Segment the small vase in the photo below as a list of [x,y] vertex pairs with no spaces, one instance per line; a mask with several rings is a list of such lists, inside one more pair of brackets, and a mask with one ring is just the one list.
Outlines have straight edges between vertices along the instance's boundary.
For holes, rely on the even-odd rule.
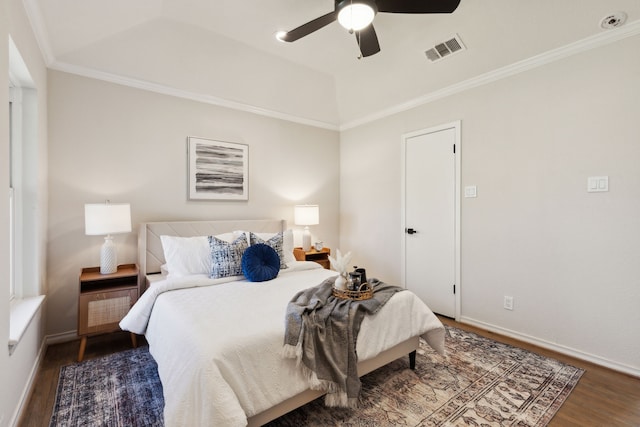
[[346,290],[347,288],[347,280],[341,275],[339,275],[336,279],[334,285],[335,288],[341,290]]

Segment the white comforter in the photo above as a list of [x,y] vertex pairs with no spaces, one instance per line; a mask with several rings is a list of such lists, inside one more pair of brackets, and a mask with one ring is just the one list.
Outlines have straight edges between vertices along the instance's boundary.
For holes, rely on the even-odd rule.
[[[307,389],[308,385],[293,360],[281,358],[284,333],[284,321],[287,304],[298,291],[316,285],[336,273],[311,262],[297,262],[293,268],[283,270],[275,280],[255,284],[242,279],[212,280],[202,276],[160,281],[147,290],[120,324],[122,329],[145,335],[150,345],[150,351],[157,362],[165,400],[165,426],[246,426],[247,419]],[[444,329],[441,323],[420,299],[409,291],[396,293],[376,315],[365,317],[357,341],[358,360],[366,360],[412,336],[421,335],[439,352],[443,352]]]

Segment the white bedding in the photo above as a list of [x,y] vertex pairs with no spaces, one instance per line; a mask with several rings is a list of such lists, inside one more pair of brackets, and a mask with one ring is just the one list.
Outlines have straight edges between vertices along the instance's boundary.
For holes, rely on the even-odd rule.
[[[298,262],[290,268],[281,271],[277,278],[267,282],[253,283],[241,278],[210,280],[205,275],[156,282],[147,290],[120,324],[124,330],[145,334],[150,346],[150,351],[157,362],[165,400],[165,426],[246,426],[247,419],[307,389],[308,385],[293,360],[281,358],[284,333],[284,318],[287,304],[298,291],[316,285],[336,273],[311,262]],[[439,352],[444,352],[444,328],[436,317],[419,298],[409,291],[396,293],[376,315],[365,317],[357,341],[358,360],[366,360],[412,336],[421,335]]]

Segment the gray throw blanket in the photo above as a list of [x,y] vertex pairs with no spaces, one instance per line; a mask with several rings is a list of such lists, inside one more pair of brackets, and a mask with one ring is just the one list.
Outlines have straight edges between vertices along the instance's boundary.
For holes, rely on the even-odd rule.
[[387,302],[395,292],[403,290],[403,288],[389,285],[376,279],[370,279],[369,284],[375,289],[372,299],[359,301],[339,299],[332,296],[333,277],[314,287],[303,290],[296,294],[287,307],[283,357],[294,358],[300,363],[312,389],[326,391],[325,405],[356,408],[361,385],[357,372],[356,340],[365,314],[374,314]]

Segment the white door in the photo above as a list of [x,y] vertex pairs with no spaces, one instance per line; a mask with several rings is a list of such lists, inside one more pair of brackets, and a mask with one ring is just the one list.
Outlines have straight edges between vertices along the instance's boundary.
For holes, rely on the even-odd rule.
[[456,143],[458,139],[459,126],[453,124],[404,136],[405,172],[404,214],[405,240],[405,286],[416,294],[436,313],[450,317],[456,317],[456,307],[457,233],[456,196],[458,189],[456,176]]

